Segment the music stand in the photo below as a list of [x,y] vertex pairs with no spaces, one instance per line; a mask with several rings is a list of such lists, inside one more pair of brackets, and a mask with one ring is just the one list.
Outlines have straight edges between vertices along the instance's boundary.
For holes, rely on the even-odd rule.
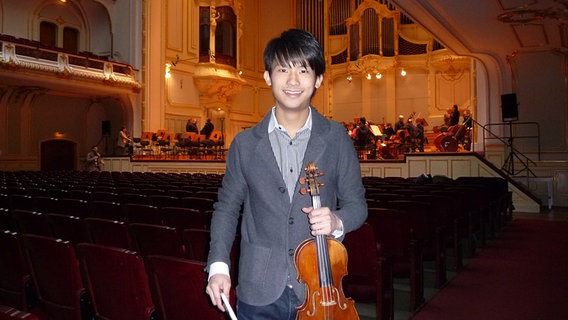
[[[509,136],[507,142],[508,154],[501,169],[505,171],[510,175],[514,176],[526,170],[534,176],[536,175],[530,169],[525,161],[518,156],[513,144],[514,139],[513,134],[512,125],[512,121],[508,121],[509,127]],[[515,159],[523,164],[524,169],[515,172]]]

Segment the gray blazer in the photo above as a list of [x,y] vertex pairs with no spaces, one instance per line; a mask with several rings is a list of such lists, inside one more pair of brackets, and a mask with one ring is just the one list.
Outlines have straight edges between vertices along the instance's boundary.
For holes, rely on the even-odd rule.
[[[291,204],[286,186],[273,153],[268,134],[268,126],[271,115],[270,110],[262,121],[252,128],[238,134],[232,142],[227,158],[226,169],[222,187],[219,191],[219,200],[215,205],[211,228],[211,242],[207,270],[212,262],[221,261],[230,265],[230,253],[239,219],[242,218],[241,227],[240,259],[238,269],[237,297],[245,303],[252,305],[267,305],[279,298],[289,281],[300,301],[304,300],[305,286],[297,281],[297,275],[294,263],[294,253],[297,246],[306,239],[311,238],[307,216],[300,209],[312,205],[310,195],[302,195],[298,192],[302,186],[298,183]],[[363,224],[367,216],[367,209],[361,177],[360,167],[352,141],[341,124],[327,119],[312,108],[312,132],[304,158],[303,163],[314,162],[324,176],[317,180],[326,185],[320,188],[321,205],[328,207],[342,219],[345,233],[355,230]],[[303,171],[299,176],[306,176]]]

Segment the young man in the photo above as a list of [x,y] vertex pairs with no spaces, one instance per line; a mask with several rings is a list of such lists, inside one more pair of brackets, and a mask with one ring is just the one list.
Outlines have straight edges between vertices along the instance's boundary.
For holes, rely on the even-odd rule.
[[[310,106],[311,98],[322,83],[325,66],[323,51],[316,39],[308,32],[292,29],[270,41],[264,51],[265,81],[272,89],[275,105],[258,125],[237,135],[232,143],[227,157],[226,170],[211,223],[211,246],[207,266],[209,281],[206,291],[214,305],[225,311],[220,295],[222,291],[228,297],[231,286],[229,271],[231,250],[237,230],[238,220],[242,219],[240,233],[241,240],[237,291],[237,315],[240,320],[255,319],[295,319],[296,309],[304,300],[305,286],[298,282],[294,261],[294,251],[302,241],[316,235],[328,235],[337,238],[360,227],[368,216],[358,159],[351,140],[342,125],[328,120]],[[326,185],[320,188],[321,208],[313,209],[310,194],[301,196],[299,178],[306,176],[304,169],[308,162],[313,162],[324,175],[318,181]]]

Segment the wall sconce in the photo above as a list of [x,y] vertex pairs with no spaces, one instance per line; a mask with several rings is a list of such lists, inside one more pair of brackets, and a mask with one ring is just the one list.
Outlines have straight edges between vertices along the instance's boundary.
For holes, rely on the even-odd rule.
[[165,66],[165,78],[167,79],[171,78],[171,76],[170,69],[172,65],[168,63],[166,63]]
[[367,81],[368,80],[372,80],[370,79],[372,78],[370,73],[369,72],[366,76]]
[[352,80],[352,76],[353,75],[349,74],[346,79],[347,79],[347,80],[350,84]]
[[381,79],[382,77],[382,75],[379,71],[378,74],[377,72],[375,76],[376,78],[377,79]]
[[403,68],[400,73],[402,77],[403,75],[403,77],[406,76],[407,73]]

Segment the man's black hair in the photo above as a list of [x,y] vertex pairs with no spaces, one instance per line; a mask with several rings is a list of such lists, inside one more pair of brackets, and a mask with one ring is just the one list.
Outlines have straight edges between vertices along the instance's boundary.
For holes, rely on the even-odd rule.
[[267,45],[264,51],[264,60],[265,70],[271,72],[275,65],[287,66],[285,67],[298,66],[309,67],[315,72],[316,76],[322,75],[325,71],[325,60],[322,48],[316,38],[310,33],[306,31],[297,29],[290,29],[281,33],[280,37],[272,39]]

